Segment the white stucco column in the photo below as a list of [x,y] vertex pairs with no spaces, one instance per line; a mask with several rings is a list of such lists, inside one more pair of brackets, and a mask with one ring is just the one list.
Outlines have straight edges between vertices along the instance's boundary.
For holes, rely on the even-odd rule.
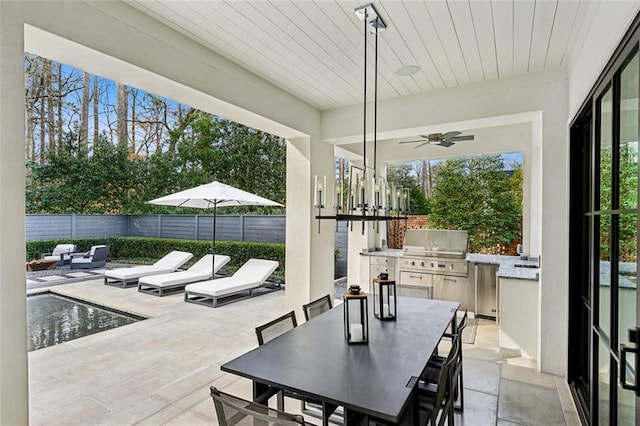
[[0,96],[0,373],[0,425],[28,425],[28,392],[25,275],[25,246],[24,223],[25,202],[24,143],[24,71],[23,24],[11,14],[14,4],[0,1]]
[[[313,208],[313,188],[315,175],[326,175],[328,184],[334,175],[334,163],[333,146],[322,142],[314,138],[302,137],[289,139],[287,144],[286,227],[286,303],[288,308],[296,311],[299,318],[303,318],[301,308],[303,304],[328,294],[333,295],[335,221],[329,220],[320,221],[320,234],[318,231],[317,210]],[[324,210],[324,214],[330,214],[331,196],[327,193],[327,202],[329,209]]]

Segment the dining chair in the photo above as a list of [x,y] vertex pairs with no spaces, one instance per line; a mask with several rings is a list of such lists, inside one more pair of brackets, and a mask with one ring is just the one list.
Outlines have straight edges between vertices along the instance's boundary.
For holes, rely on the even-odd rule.
[[[455,362],[451,371],[452,379],[450,385],[454,403],[454,409],[461,412],[464,412],[464,395],[463,372],[462,335],[463,330],[467,327],[468,313],[466,309],[464,314],[456,328],[455,333],[445,333],[444,337],[452,338],[452,346],[449,355],[455,349]],[[440,371],[447,358],[441,356],[435,355],[430,358],[425,372],[421,378],[424,382],[437,383]],[[455,401],[458,401],[459,396],[459,405],[455,405]],[[453,345],[457,341],[457,345]]]
[[422,381],[418,381],[418,388],[416,393],[417,401],[418,413],[420,417],[420,424],[426,424],[432,426],[443,426],[446,420],[449,426],[454,426],[454,396],[452,392],[453,371],[455,367],[458,352],[458,348],[461,344],[461,340],[457,338],[453,340],[452,348],[438,372],[437,380],[433,382]]
[[242,425],[251,426],[258,424],[278,426],[291,426],[308,425],[304,420],[303,416],[290,414],[280,410],[273,409],[261,404],[245,400],[221,391],[211,385],[210,392],[216,412],[219,425],[222,426]]
[[255,329],[258,341],[260,346],[290,330],[297,327],[295,312],[292,311],[260,326]]
[[328,293],[327,295],[303,305],[303,309],[306,322],[313,318],[333,308],[331,296]]

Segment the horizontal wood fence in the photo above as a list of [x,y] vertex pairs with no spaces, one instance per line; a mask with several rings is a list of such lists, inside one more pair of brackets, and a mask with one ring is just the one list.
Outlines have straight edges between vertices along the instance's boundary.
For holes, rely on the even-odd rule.
[[[27,214],[26,219],[26,240],[34,240],[120,236],[154,237],[201,240],[211,240],[213,232],[213,216],[209,215],[49,215]],[[286,217],[282,215],[218,215],[216,221],[216,241],[239,241],[285,243],[286,227]],[[335,245],[340,251],[336,273],[341,276],[346,275],[347,253],[347,227],[345,222],[341,222],[336,232]]]

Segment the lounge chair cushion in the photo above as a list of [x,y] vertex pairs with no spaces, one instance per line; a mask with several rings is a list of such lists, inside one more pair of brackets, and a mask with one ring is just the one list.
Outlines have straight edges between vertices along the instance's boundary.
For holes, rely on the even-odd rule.
[[58,244],[50,254],[46,254],[42,256],[42,260],[57,261],[61,260],[61,255],[66,254],[70,254],[76,251],[76,244]]
[[215,263],[212,263],[212,255],[208,254],[203,257],[197,262],[185,271],[183,271],[140,277],[139,284],[144,285],[148,285],[158,287],[168,287],[188,283],[210,279],[212,275],[230,261],[230,257],[223,255],[215,255]]
[[127,281],[149,275],[169,273],[177,269],[193,257],[192,253],[177,251],[172,251],[156,262],[152,265],[139,266],[128,268],[120,268],[109,270],[105,272],[105,278],[118,279],[118,280]]
[[222,278],[215,280],[210,280],[187,285],[184,292],[201,294],[209,296],[218,297],[233,293],[258,287],[276,270],[279,265],[278,261],[259,259],[250,259],[235,273],[230,277]]

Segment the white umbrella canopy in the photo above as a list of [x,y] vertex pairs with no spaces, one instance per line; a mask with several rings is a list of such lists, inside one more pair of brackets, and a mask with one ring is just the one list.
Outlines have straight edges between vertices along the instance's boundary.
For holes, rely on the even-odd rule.
[[205,209],[218,207],[255,205],[262,206],[283,206],[281,204],[223,183],[215,181],[213,182],[178,192],[149,201],[146,203],[161,205],[198,208]]
[[205,209],[214,208],[214,216],[212,246],[212,251],[215,256],[215,236],[216,214],[217,207],[240,206],[247,206],[251,205],[262,206],[282,206],[282,204],[273,201],[214,180],[214,182],[209,183],[161,197],[147,202],[151,204]]

